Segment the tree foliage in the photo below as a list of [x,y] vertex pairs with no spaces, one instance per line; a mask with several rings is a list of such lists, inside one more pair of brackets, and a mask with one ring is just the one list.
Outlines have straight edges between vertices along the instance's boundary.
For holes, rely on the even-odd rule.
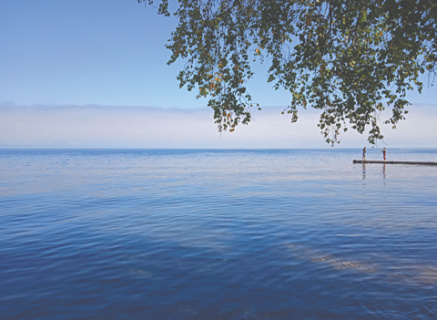
[[[292,123],[298,120],[298,109],[312,107],[321,110],[319,126],[328,144],[336,142],[341,131],[346,131],[349,127],[361,133],[368,131],[368,141],[373,144],[383,137],[380,130],[380,121],[395,126],[408,112],[405,108],[409,103],[406,99],[406,93],[411,90],[421,91],[423,86],[419,76],[427,72],[431,85],[436,77],[437,47],[437,1],[432,0],[192,0],[178,0],[172,13],[179,21],[167,46],[172,52],[169,64],[181,59],[186,62],[178,77],[181,86],[190,90],[198,90],[198,97],[209,97],[208,106],[214,110],[214,116],[219,129],[233,131],[239,123],[247,124],[251,118],[252,97],[246,87],[248,80],[254,76],[252,69],[254,61],[269,63],[268,80],[276,89],[283,88],[290,92],[291,102],[285,110],[290,115]],[[159,14],[170,16],[169,0],[137,0],[150,5],[157,5]],[[381,120],[380,114],[386,108],[391,110],[389,119]]]

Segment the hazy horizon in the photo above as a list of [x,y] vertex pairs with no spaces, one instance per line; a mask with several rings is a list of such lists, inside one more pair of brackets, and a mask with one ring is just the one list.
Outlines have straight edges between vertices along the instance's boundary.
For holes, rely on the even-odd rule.
[[[101,106],[20,106],[13,105],[4,106],[0,105],[0,148],[182,148],[246,148],[255,149],[278,148],[331,148],[325,142],[317,126],[318,114],[316,110],[303,110],[297,123],[291,124],[289,116],[281,114],[282,107],[269,107],[253,111],[253,121],[248,125],[239,125],[234,133],[226,132],[219,133],[213,119],[213,111],[207,108],[188,109],[151,107]],[[423,148],[432,148],[436,146],[433,132],[437,111],[434,107],[422,105],[411,109],[408,119],[399,123],[395,131],[388,126],[383,126],[384,140],[379,142],[377,147],[408,148],[414,147]],[[361,148],[365,146],[372,147],[367,141],[367,135],[349,131],[339,136],[341,143],[334,146],[338,148]]]

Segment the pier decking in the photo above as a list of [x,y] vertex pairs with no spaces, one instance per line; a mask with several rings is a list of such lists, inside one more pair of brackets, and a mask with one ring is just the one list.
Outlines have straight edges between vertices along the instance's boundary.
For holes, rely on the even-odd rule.
[[437,166],[437,162],[430,162],[410,161],[398,161],[370,160],[353,160],[353,163],[356,164],[399,164],[416,165],[420,165]]

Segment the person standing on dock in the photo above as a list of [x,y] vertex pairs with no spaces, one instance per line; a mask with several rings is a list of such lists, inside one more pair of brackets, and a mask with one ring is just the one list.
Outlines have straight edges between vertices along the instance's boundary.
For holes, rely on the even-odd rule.
[[363,148],[362,160],[366,160],[366,147]]
[[386,148],[382,148],[384,149],[382,151],[384,160],[386,160]]

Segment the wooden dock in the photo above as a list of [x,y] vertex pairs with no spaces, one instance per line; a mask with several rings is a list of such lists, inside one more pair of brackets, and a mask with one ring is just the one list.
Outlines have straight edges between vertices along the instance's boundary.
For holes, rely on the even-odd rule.
[[433,166],[437,166],[437,162],[429,162],[409,161],[393,161],[375,160],[353,160],[353,163],[356,164],[398,164],[417,165],[422,165]]

